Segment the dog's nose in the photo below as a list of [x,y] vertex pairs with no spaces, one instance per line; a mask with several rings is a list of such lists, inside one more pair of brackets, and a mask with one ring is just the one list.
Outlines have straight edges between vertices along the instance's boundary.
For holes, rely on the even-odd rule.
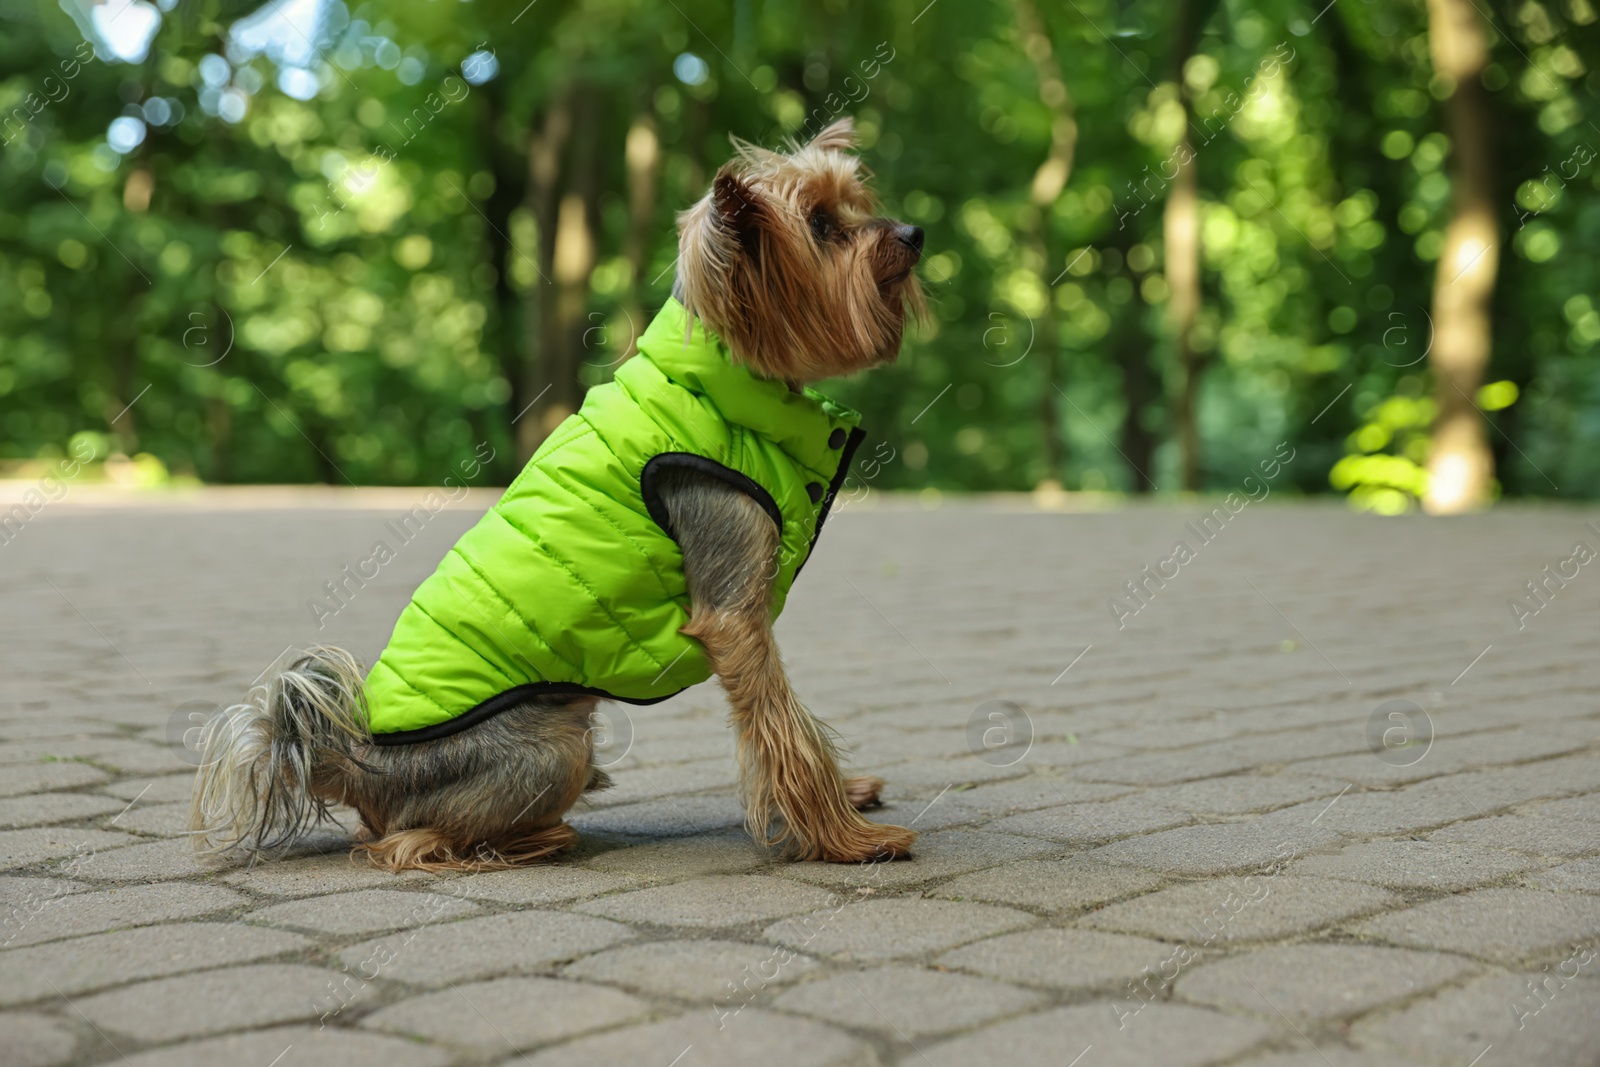
[[901,225],[896,231],[896,235],[899,240],[911,248],[920,256],[924,243],[924,232],[921,227]]

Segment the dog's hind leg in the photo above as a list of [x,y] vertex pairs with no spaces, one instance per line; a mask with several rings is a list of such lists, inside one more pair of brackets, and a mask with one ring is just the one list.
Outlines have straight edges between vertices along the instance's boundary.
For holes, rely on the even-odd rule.
[[[843,779],[828,729],[811,715],[791,690],[771,628],[771,592],[779,534],[769,515],[748,496],[711,478],[685,471],[663,474],[660,487],[683,556],[693,612],[683,632],[701,642],[733,705],[747,823],[754,837],[766,844],[786,844],[798,858],[850,862],[906,856],[917,834],[909,829],[869,822],[856,809],[873,802],[882,783],[875,779]],[[782,830],[771,827],[773,812],[782,816]]]

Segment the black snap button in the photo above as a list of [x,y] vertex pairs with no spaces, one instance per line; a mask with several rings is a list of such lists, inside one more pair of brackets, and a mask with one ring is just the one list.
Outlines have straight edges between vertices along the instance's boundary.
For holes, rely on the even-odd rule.
[[811,502],[816,503],[822,499],[824,492],[823,486],[817,482],[812,482],[805,487]]
[[838,449],[842,447],[847,438],[846,431],[842,428],[836,428],[832,432],[828,440],[828,445],[830,449]]

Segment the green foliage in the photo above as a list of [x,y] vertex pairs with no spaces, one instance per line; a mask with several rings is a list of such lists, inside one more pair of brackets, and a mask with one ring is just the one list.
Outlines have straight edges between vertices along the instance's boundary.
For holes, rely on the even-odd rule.
[[[239,0],[187,0],[164,13],[147,56],[133,63],[83,56],[82,8],[0,0],[0,418],[0,463],[60,455],[78,432],[107,434],[106,448],[141,459],[144,480],[436,483],[485,441],[499,458],[486,477],[503,482],[515,472],[515,419],[538,390],[538,291],[563,264],[544,264],[529,161],[558,93],[578,101],[567,166],[583,168],[591,263],[582,271],[583,383],[602,382],[671,287],[675,213],[702,195],[733,134],[774,146],[841,113],[854,115],[887,211],[926,228],[931,313],[895,366],[824,387],[863,410],[871,435],[895,449],[873,486],[1028,490],[1048,478],[1081,490],[1140,488],[1125,448],[1129,432],[1150,434],[1153,482],[1176,489],[1182,461],[1172,414],[1183,380],[1168,315],[1164,211],[1186,115],[1199,181],[1203,299],[1192,341],[1205,363],[1197,401],[1204,483],[1228,488],[1285,439],[1299,451],[1288,477],[1299,492],[1348,491],[1357,507],[1401,511],[1419,494],[1432,403],[1426,360],[1431,289],[1450,202],[1449,151],[1420,1],[1332,6],[1228,0],[1206,17],[1194,55],[1175,73],[1172,5],[1149,0],[1036,4],[1077,125],[1070,178],[1043,209],[1029,193],[1050,150],[1054,115],[1014,2],[703,0],[421,0],[410,5],[299,0],[269,9],[323,11],[297,67],[294,36],[253,55],[230,43],[230,29],[273,12]],[[1496,120],[1501,248],[1490,379],[1511,389],[1483,395],[1503,493],[1592,496],[1600,491],[1600,279],[1594,250],[1600,246],[1600,28],[1594,0],[1533,0],[1493,11],[1488,89]],[[659,166],[636,253],[629,146],[642,122],[655,132]],[[123,118],[139,124],[144,138],[119,154],[106,141]]]

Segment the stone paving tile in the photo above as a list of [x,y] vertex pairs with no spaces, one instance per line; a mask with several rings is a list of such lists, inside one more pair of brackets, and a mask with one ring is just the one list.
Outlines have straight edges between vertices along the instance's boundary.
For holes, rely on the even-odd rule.
[[1184,884],[1111,905],[1076,920],[1087,927],[1133,933],[1199,945],[1277,938],[1317,930],[1349,919],[1399,905],[1400,898],[1385,890],[1355,882],[1276,875],[1269,877],[1230,878]]
[[956,787],[1009,780],[1028,774],[1032,769],[1025,760],[1011,766],[1001,767],[992,766],[970,756],[961,758],[938,760],[917,760],[871,769],[874,774],[885,779],[892,790],[927,791],[936,792],[948,786]]
[[1255,773],[1237,774],[1151,789],[1140,794],[1149,801],[1193,814],[1230,815],[1253,814],[1302,802],[1317,797],[1331,797],[1339,793],[1347,784],[1331,778],[1288,772],[1270,775]]
[[21,764],[55,760],[65,761],[82,760],[126,773],[161,773],[177,769],[178,759],[165,747],[117,737],[96,737],[92,738],[54,738],[0,745],[0,763]]
[[1574,861],[1552,868],[1540,874],[1529,876],[1524,880],[1528,885],[1540,888],[1566,892],[1600,893],[1600,857]]
[[1167,880],[1158,874],[1136,868],[1091,861],[1081,854],[1065,860],[1028,860],[1010,863],[1001,868],[965,875],[945,883],[932,891],[932,895],[946,899],[983,901],[1058,914],[1077,912],[1157,888]]
[[847,901],[800,918],[783,920],[769,927],[763,935],[769,939],[816,956],[827,956],[847,960],[877,960],[921,955],[1034,924],[1035,917],[1012,909],[979,904],[920,899],[869,900]]
[[337,851],[327,854],[306,856],[261,863],[221,875],[219,881],[261,894],[290,897],[310,896],[359,889],[388,887],[434,881],[435,876],[419,871],[408,871],[398,874],[377,867],[358,855]]
[[1020,984],[1070,992],[1122,986],[1140,979],[1146,969],[1160,978],[1163,963],[1172,959],[1177,945],[1126,935],[1074,929],[1039,928],[983,940],[945,954],[938,959],[939,965],[985,975]]
[[1289,1052],[1272,1052],[1236,1061],[1234,1067],[1423,1067],[1424,1062],[1370,1050],[1362,1051],[1332,1046],[1324,1036],[1313,1045],[1306,1039],[1295,1036],[1294,1044],[1303,1051]]
[[26,740],[68,738],[101,735],[116,735],[116,727],[92,719],[64,716],[24,719],[9,719],[0,723],[0,737],[7,743]]
[[1514,815],[1507,815],[1469,821],[1434,832],[1428,839],[1433,841],[1482,845],[1523,852],[1538,856],[1571,857],[1600,853],[1600,830],[1595,822],[1577,820]]
[[1436,737],[1425,757],[1410,765],[1396,766],[1374,758],[1368,753],[1296,762],[1295,767],[1301,771],[1345,779],[1370,787],[1382,788],[1427,777],[1494,765],[1514,763],[1573,752],[1594,743],[1599,729],[1594,723],[1580,721],[1542,730],[1526,728],[1460,737]]
[[0,869],[14,869],[61,857],[95,855],[93,863],[80,863],[79,876],[88,876],[88,867],[99,864],[111,851],[123,846],[135,844],[142,840],[136,836],[114,832],[66,827],[45,827],[29,829],[0,831]]
[[357,935],[456,919],[481,912],[478,907],[447,892],[411,892],[388,889],[367,889],[316,897],[302,898],[249,912],[243,918],[249,922],[337,935]]
[[594,869],[649,881],[671,881],[702,875],[744,872],[768,864],[774,858],[770,852],[754,844],[746,833],[738,831],[611,849],[582,861],[585,865]]
[[542,865],[505,871],[484,872],[449,881],[440,888],[452,894],[472,899],[519,905],[545,905],[585,898],[634,886],[634,880],[626,876],[557,865]]
[[248,903],[248,898],[223,887],[177,882],[129,886],[89,893],[61,896],[27,913],[27,920],[8,933],[10,945],[14,947],[185,918],[192,918],[240,908]]
[[998,816],[1066,804],[1105,800],[1129,793],[1129,787],[1100,783],[1085,783],[1043,774],[1034,774],[1029,776],[951,791],[943,802],[956,803],[991,816]]
[[940,973],[907,966],[890,966],[808,982],[787,991],[773,1000],[773,1009],[812,1016],[820,1021],[866,1030],[886,1031],[886,1035],[914,1039],[956,1032],[1032,1008],[1044,1000],[1040,995],[995,981],[963,975]]
[[634,923],[693,927],[710,929],[771,921],[778,918],[829,907],[838,901],[835,894],[782,879],[751,875],[703,877],[677,883],[610,895],[576,906],[574,910]]
[[848,865],[813,862],[788,865],[780,871],[784,876],[817,884],[849,889],[866,886],[884,889],[918,885],[937,879],[978,869],[1023,861],[1035,856],[1063,851],[1059,844],[1036,839],[992,832],[951,830],[921,834],[910,859],[895,862]]
[[582,833],[605,832],[667,838],[718,831],[744,825],[744,811],[736,796],[731,794],[656,798],[572,815],[568,821]]
[[49,763],[32,763],[0,766],[0,797],[33,794],[48,790],[79,788],[107,781],[111,777],[106,772],[87,764],[70,762],[53,762]]
[[1542,892],[1536,890],[1490,888],[1440,899],[1370,920],[1353,928],[1360,935],[1408,946],[1445,949],[1508,964],[1523,960],[1550,961],[1572,942],[1600,938],[1600,901],[1588,896]]
[[702,1010],[659,1022],[624,1028],[566,1043],[507,1063],[537,1067],[594,1067],[598,1064],[665,1063],[692,1050],[696,1067],[749,1067],[753,1063],[781,1064],[785,1067],[866,1067],[875,1061],[870,1047],[837,1029],[815,1021],[745,1007],[735,1016],[720,1019]]
[[1001,832],[1038,836],[1078,846],[1098,844],[1120,837],[1166,829],[1193,821],[1189,814],[1170,808],[1154,805],[1137,795],[1101,803],[1075,804],[1043,809],[1001,819],[990,824],[990,828]]
[[1353,844],[1339,852],[1307,857],[1292,864],[1285,873],[1367,882],[1395,889],[1435,889],[1453,891],[1481,886],[1542,865],[1541,861],[1515,852],[1428,840],[1404,839]]
[[1250,755],[1230,751],[1225,747],[1213,746],[1201,752],[1195,749],[1148,753],[1111,759],[1077,768],[1073,773],[1084,780],[1137,785],[1158,785],[1173,784],[1235,773],[1256,767],[1259,761]]
[[1286,815],[1276,812],[1242,821],[1192,825],[1121,840],[1085,853],[1085,859],[1133,865],[1175,875],[1214,875],[1256,868],[1282,862],[1299,853],[1321,848],[1343,839],[1335,830],[1308,824],[1297,810]]
[[192,922],[110,932],[42,945],[7,950],[0,973],[0,1005],[15,1005],[63,994],[71,996],[129,981],[173,975],[199,969],[269,958],[307,947],[307,939],[288,932],[253,928],[231,923]]
[[451,1053],[392,1036],[329,1028],[284,1027],[200,1040],[174,1045],[110,1061],[124,1067],[216,1067],[220,1064],[289,1067],[441,1067],[452,1059]]
[[361,1026],[494,1054],[523,1049],[638,1020],[652,1012],[648,1002],[607,987],[543,977],[517,977],[456,985],[448,990],[411,997],[381,1009],[362,1020]]
[[152,841],[146,838],[128,838],[141,843],[96,852],[92,861],[83,864],[74,870],[75,876],[95,881],[118,882],[145,882],[205,876],[248,863],[248,857],[242,853],[207,857],[196,856],[192,841],[186,837]]
[[1174,992],[1184,1000],[1273,1019],[1281,1012],[1302,1020],[1318,1020],[1358,1015],[1374,1007],[1394,1005],[1455,981],[1477,969],[1476,964],[1459,956],[1360,945],[1303,943],[1266,948],[1202,965],[1178,977]]
[[[160,804],[150,803],[146,797],[139,803],[117,818],[116,829],[156,836],[177,836],[187,832],[190,813],[190,803],[186,800]],[[128,806],[124,803],[118,810]]]
[[34,911],[40,903],[68,894],[88,891],[98,887],[64,878],[23,874],[19,875],[0,875],[0,904],[14,905],[24,913]]
[[511,914],[493,915],[440,924],[353,945],[339,951],[336,956],[350,968],[361,968],[364,976],[376,969],[383,978],[425,986],[436,986],[443,982],[536,970],[610,946],[634,936],[626,925],[599,918],[558,912],[529,910]]
[[1093,1060],[1086,1056],[1082,1063],[1102,1067],[1200,1067],[1236,1056],[1273,1036],[1273,1030],[1259,1022],[1187,1006],[1164,1004],[1148,1005],[1118,1028],[1118,1017],[1107,1002],[1053,1009],[1001,1024],[900,1056],[899,1067],[926,1064],[935,1067],[959,1067],[994,1062],[995,1050],[1002,1050],[1006,1067],[1063,1067],[1092,1046]]
[[114,991],[75,1000],[75,1008],[107,1034],[126,1034],[145,1042],[170,1041],[245,1028],[313,1020],[318,1016],[317,998],[326,994],[330,981],[341,977],[336,971],[293,964],[260,964],[146,981]]
[[1562,985],[1555,978],[1535,997],[1536,982],[1546,980],[1546,974],[1489,974],[1457,989],[1449,989],[1404,1010],[1358,1023],[1353,1032],[1358,1045],[1410,1055],[1427,1062],[1466,1065],[1482,1055],[1481,1065],[1586,1065],[1595,1063],[1595,1020],[1600,1018],[1600,982],[1585,980],[1569,981]]
[[43,1015],[18,1013],[0,1013],[0,1062],[10,1067],[54,1067],[71,1059],[77,1042],[70,1029],[60,1021]]
[[155,804],[181,801],[187,802],[192,792],[195,774],[191,771],[186,773],[164,774],[153,777],[141,776],[120,780],[102,787],[98,791],[124,800]]
[[1600,822],[1600,793],[1590,793],[1585,795],[1568,798],[1543,805],[1538,811],[1539,815],[1552,818],[1594,822]]
[[562,969],[563,976],[601,982],[656,996],[703,1002],[747,1003],[769,988],[785,985],[815,972],[820,965],[814,959],[784,947],[719,940],[691,940],[619,945],[576,961]]
[[106,814],[114,814],[126,807],[126,803],[117,799],[86,794],[58,792],[0,799],[0,828],[16,828],[87,819]]

